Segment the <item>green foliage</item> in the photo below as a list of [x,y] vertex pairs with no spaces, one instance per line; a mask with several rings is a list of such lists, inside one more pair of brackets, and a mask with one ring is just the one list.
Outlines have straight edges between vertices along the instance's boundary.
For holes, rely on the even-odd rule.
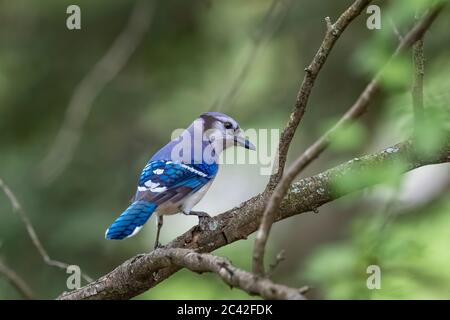
[[[332,181],[332,188],[339,194],[346,194],[361,187],[361,186],[374,185],[378,183],[382,183],[386,185],[390,185],[394,186],[398,185],[401,180],[402,174],[405,170],[406,166],[405,162],[400,159],[400,160],[393,162],[380,161],[373,163],[373,162],[368,166],[361,167],[351,172],[346,172]],[[398,151],[396,148],[388,148],[385,152],[390,153],[394,153]],[[357,164],[360,162],[360,159],[356,158],[352,161]]]
[[[450,222],[448,212],[450,212],[450,201],[445,196],[441,201],[416,211],[407,213],[390,222],[388,217],[382,213],[367,215],[353,222],[349,240],[324,246],[313,255],[307,265],[305,275],[306,281],[310,281],[313,286],[317,285],[327,299],[447,299],[450,294],[450,267],[450,252],[447,247],[450,240]],[[369,290],[366,286],[366,281],[369,276],[366,272],[368,265],[378,265],[381,269],[381,289]]]
[[[334,132],[331,138],[330,145],[331,148],[337,151],[347,151],[356,150],[362,146],[367,140],[367,132],[365,127],[361,123],[357,122],[352,123],[341,127],[338,130]],[[332,124],[336,123],[337,119],[335,119]]]
[[[125,207],[134,191],[139,172],[152,153],[169,141],[172,130],[185,127],[202,112],[208,111],[216,100],[224,95],[250,52],[271,0],[186,1],[182,0],[158,1],[150,30],[121,72],[98,94],[83,129],[79,145],[67,170],[51,184],[45,184],[40,175],[40,163],[46,156],[64,118],[68,103],[77,85],[104,54],[124,27],[135,1],[127,0],[76,0],[82,11],[82,30],[70,31],[65,28],[66,8],[73,0],[2,0],[0,6],[0,176],[13,190],[30,218],[41,240],[53,258],[76,264],[93,277],[103,275],[133,255],[150,250],[155,232],[154,221],[150,221],[137,237],[118,242],[104,241],[104,230]],[[302,1],[292,1],[281,14],[286,16],[258,51],[234,101],[224,106],[223,111],[238,119],[243,128],[282,128],[293,106],[305,68],[317,50],[325,31],[323,17],[330,16],[334,20],[347,4],[337,1]],[[402,33],[410,26],[416,7],[409,1],[378,2],[382,9],[382,30],[370,31],[365,26],[365,13],[355,20],[336,45],[315,83],[308,107],[290,149],[290,157],[296,157],[319,133],[317,128],[330,128],[334,123],[324,123],[324,119],[338,119],[391,54],[397,43],[388,21],[392,17]],[[413,131],[413,116],[409,91],[412,75],[409,52],[392,63],[383,81],[382,93],[361,120],[339,131],[331,142],[331,148],[311,166],[316,173],[348,159],[375,151],[410,137]],[[425,104],[429,119],[420,130],[422,153],[430,153],[441,144],[450,127],[450,77],[448,34],[450,21],[447,9],[426,36]],[[66,272],[45,266],[28,238],[25,230],[4,196],[0,193],[0,256],[24,278],[40,298],[54,298],[66,289]],[[328,297],[368,297],[363,280],[370,241],[376,234],[361,227],[369,240],[360,241],[356,248],[347,244],[338,245],[313,259],[308,273],[328,277],[329,266],[342,271],[324,293]],[[182,271],[138,298],[145,299],[179,298],[220,299],[248,298],[247,294],[235,289],[230,290],[214,275],[199,275]],[[232,168],[230,176],[214,183],[223,183],[216,196],[201,202],[206,211],[219,212],[236,205],[263,189],[267,177],[251,176],[246,166]],[[281,236],[271,239],[271,246],[282,238],[284,248],[295,252],[303,246],[314,254],[317,244],[341,232],[340,228],[328,228],[319,218],[302,234],[294,226],[294,222],[303,223],[304,216],[274,226]],[[439,269],[436,275],[445,284],[440,257],[446,257],[448,240],[440,230],[446,226],[439,214],[425,215],[438,231],[428,234],[436,254],[421,258],[430,270]],[[393,185],[398,185],[401,164],[361,171],[359,175],[342,179],[335,187],[343,192],[365,182],[386,179]],[[406,220],[388,235],[394,240],[376,250],[380,256],[412,251],[403,242],[408,232],[415,233],[422,229]],[[250,271],[251,239],[228,246],[216,252],[228,257],[238,266]],[[174,217],[165,221],[162,236],[166,242],[188,229],[185,217]],[[294,283],[297,259],[289,257],[283,264],[288,271],[282,274],[282,283]],[[18,293],[0,277],[0,298],[16,298]],[[444,296],[438,287],[427,287],[420,283],[423,297]],[[397,287],[413,284],[402,275],[386,274]],[[345,200],[371,208],[359,194]],[[230,196],[225,190],[238,190],[239,198]],[[339,207],[329,204],[331,212]],[[409,294],[397,290],[398,296]],[[221,207],[215,203],[224,199]]]

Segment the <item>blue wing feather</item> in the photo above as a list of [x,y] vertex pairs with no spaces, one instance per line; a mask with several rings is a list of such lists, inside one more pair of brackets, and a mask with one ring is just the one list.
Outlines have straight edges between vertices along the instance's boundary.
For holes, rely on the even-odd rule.
[[106,239],[122,239],[134,235],[149,218],[159,205],[169,202],[177,203],[189,195],[195,192],[208,183],[216,174],[219,166],[215,163],[209,164],[185,164],[161,160],[154,161],[149,161],[141,173],[138,184],[138,190],[135,196],[134,201],[113,223],[107,231],[105,235]]
[[151,181],[154,183],[158,183],[162,186],[169,188],[175,186],[192,177],[198,176],[202,176],[209,179],[213,178],[216,174],[218,170],[218,166],[216,163],[210,164],[184,164],[168,161],[158,160],[156,161],[150,161],[144,168],[139,179],[139,186],[144,186],[146,182]]
[[119,240],[131,236],[135,232],[136,228],[140,228],[149,218],[154,211],[156,207],[156,205],[150,202],[142,201],[135,201],[115,220],[107,230],[105,234],[105,239],[114,239]]
[[198,190],[214,178],[218,170],[218,166],[216,163],[210,164],[186,164],[162,160],[155,160],[149,162],[144,168],[140,177],[138,190],[134,200],[146,200],[160,205],[167,201],[179,201],[188,195]]

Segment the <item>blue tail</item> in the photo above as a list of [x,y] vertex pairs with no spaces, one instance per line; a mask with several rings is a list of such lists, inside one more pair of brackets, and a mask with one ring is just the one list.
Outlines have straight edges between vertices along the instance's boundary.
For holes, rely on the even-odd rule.
[[153,203],[145,201],[140,200],[132,203],[111,225],[105,232],[105,238],[109,240],[114,239],[119,240],[124,238],[133,236],[139,232],[139,231],[149,218],[155,210],[157,206]]

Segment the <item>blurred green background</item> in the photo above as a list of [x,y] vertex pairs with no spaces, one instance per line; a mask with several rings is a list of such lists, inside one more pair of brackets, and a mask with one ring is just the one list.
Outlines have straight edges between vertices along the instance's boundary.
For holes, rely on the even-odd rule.
[[[278,0],[267,23],[266,16],[272,0],[228,0],[156,1],[149,29],[123,68],[98,94],[86,119],[79,142],[65,170],[49,181],[44,173],[52,169],[42,165],[64,120],[66,109],[76,86],[105,53],[126,24],[135,1],[2,0],[0,4],[0,177],[15,193],[52,258],[79,265],[83,271],[97,278],[135,254],[151,250],[155,233],[154,216],[138,236],[120,242],[104,240],[104,231],[129,202],[141,169],[153,153],[168,141],[173,130],[185,127],[201,113],[212,109],[215,102],[223,98],[247,61],[251,62],[235,97],[224,102],[223,111],[238,120],[243,128],[283,128],[293,105],[305,68],[321,43],[325,28],[324,17],[330,16],[333,21],[353,1]],[[330,299],[450,298],[450,204],[449,200],[450,168],[446,164],[422,168],[382,185],[346,197],[322,207],[319,214],[303,214],[275,224],[267,259],[272,259],[283,248],[287,258],[275,271],[273,280],[293,286],[311,285],[309,297]],[[415,11],[428,1],[374,1],[381,7],[382,30],[367,30],[365,12],[352,24],[339,40],[315,84],[306,113],[290,149],[290,159],[294,158],[340,117],[394,50],[398,42],[392,24],[405,34],[413,22]],[[393,63],[384,79],[382,91],[361,120],[337,134],[330,149],[307,169],[301,176],[314,174],[357,156],[373,152],[406,139],[412,133],[412,111],[410,91],[412,78],[411,55],[409,51]],[[431,153],[448,137],[450,90],[450,13],[447,8],[435,22],[425,40],[426,69],[425,84],[425,103],[431,122],[421,127],[421,151]],[[0,258],[25,279],[39,298],[54,298],[66,289],[66,272],[45,265],[30,241],[25,229],[4,195],[0,194]],[[213,187],[197,208],[216,214],[233,207],[264,189],[268,176],[261,176],[258,165],[224,165]],[[146,299],[232,299],[249,298],[247,294],[228,287],[214,276],[182,271],[137,298]],[[216,251],[240,267],[250,270],[253,236]],[[166,218],[161,241],[166,243],[196,223],[196,218],[177,215]],[[378,264],[382,272],[381,290],[366,289],[367,265]],[[66,9],[72,3],[81,7],[81,30],[67,30]],[[0,276],[0,299],[20,298],[12,286]]]

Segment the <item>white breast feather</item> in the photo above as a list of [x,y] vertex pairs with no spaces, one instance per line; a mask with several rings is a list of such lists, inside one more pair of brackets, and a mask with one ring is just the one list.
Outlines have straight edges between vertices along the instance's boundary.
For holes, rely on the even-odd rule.
[[213,181],[214,180],[209,181],[209,182],[196,192],[188,197],[183,201],[182,208],[185,213],[186,213],[190,212],[195,205],[202,199],[210,187]]

